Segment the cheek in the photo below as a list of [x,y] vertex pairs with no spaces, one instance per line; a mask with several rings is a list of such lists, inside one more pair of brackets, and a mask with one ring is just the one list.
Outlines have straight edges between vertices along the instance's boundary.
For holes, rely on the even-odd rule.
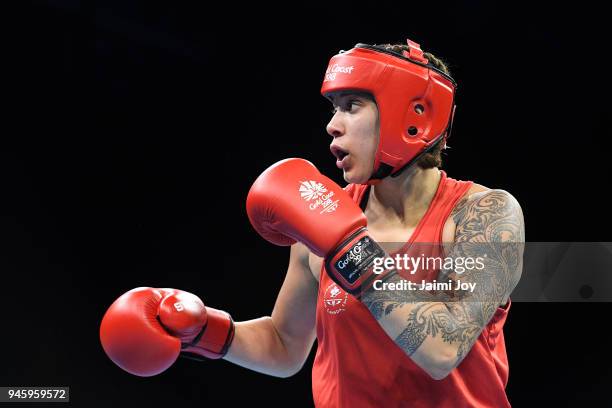
[[364,133],[363,131],[360,146],[360,151],[362,158],[367,160],[369,159],[373,160],[378,147],[378,135],[376,130],[371,128],[364,129]]
[[378,135],[374,133],[369,139],[368,142],[368,148],[369,150],[372,154],[373,156],[376,152],[378,147]]

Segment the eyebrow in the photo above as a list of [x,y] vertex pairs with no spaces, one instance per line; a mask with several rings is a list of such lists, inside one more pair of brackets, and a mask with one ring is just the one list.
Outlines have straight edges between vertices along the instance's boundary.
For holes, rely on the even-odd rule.
[[331,101],[329,102],[335,103],[336,98],[344,98],[348,96],[353,96],[363,98],[370,100],[372,99],[370,95],[367,92],[355,90],[346,90],[344,91],[340,91],[328,94],[327,98]]

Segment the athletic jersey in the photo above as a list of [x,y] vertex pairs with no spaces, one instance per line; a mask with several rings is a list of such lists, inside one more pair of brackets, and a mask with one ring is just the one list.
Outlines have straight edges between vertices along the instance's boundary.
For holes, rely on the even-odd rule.
[[[463,361],[443,380],[434,380],[408,357],[383,330],[367,308],[360,302],[337,286],[328,276],[323,266],[320,276],[316,314],[316,324],[318,347],[312,371],[312,384],[314,401],[317,407],[386,407],[453,407],[510,407],[505,391],[509,370],[504,339],[503,328],[510,306],[510,299],[504,308],[499,307]],[[438,243],[442,241],[442,231],[446,220],[457,203],[471,187],[472,182],[454,180],[441,171],[441,178],[432,202],[407,243],[406,248],[412,243]],[[356,203],[361,203],[368,186],[350,184],[345,189]],[[428,274],[428,281],[436,277]]]

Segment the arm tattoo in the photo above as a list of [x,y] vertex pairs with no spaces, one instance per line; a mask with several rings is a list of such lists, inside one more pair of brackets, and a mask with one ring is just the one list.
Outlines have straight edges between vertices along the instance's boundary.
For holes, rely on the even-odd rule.
[[[474,292],[434,293],[422,290],[408,291],[368,290],[362,297],[362,301],[378,321],[404,306],[411,305],[405,321],[395,341],[410,357],[428,337],[438,337],[457,348],[457,366],[469,351],[501,302],[509,296],[521,276],[524,235],[523,216],[519,205],[510,194],[502,190],[492,190],[474,194],[461,200],[451,214],[456,225],[455,242],[445,247],[445,258],[482,258],[484,267],[480,269],[467,269],[460,274],[455,270],[440,270],[437,281],[459,280],[463,283],[475,284]],[[385,282],[398,282],[403,279],[396,273]]]

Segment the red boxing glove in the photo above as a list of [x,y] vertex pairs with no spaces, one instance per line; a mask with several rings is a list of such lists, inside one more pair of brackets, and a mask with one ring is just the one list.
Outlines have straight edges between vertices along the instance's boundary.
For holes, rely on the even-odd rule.
[[230,315],[222,311],[206,307],[198,297],[190,293],[174,289],[162,289],[143,287],[126,292],[113,303],[105,314],[100,327],[100,339],[104,350],[112,361],[129,373],[140,376],[151,376],[161,373],[171,366],[181,354],[187,357],[204,357],[216,359],[224,356],[233,340],[234,325]]
[[261,236],[276,245],[290,245],[297,241],[303,242],[314,254],[325,257],[326,269],[331,278],[346,291],[358,297],[365,290],[370,287],[375,279],[384,279],[389,274],[377,275],[371,271],[374,258],[387,256],[383,250],[367,233],[367,220],[360,208],[342,188],[325,176],[309,161],[294,158],[280,161],[267,169],[259,176],[250,189],[247,199],[247,212],[252,225]]

